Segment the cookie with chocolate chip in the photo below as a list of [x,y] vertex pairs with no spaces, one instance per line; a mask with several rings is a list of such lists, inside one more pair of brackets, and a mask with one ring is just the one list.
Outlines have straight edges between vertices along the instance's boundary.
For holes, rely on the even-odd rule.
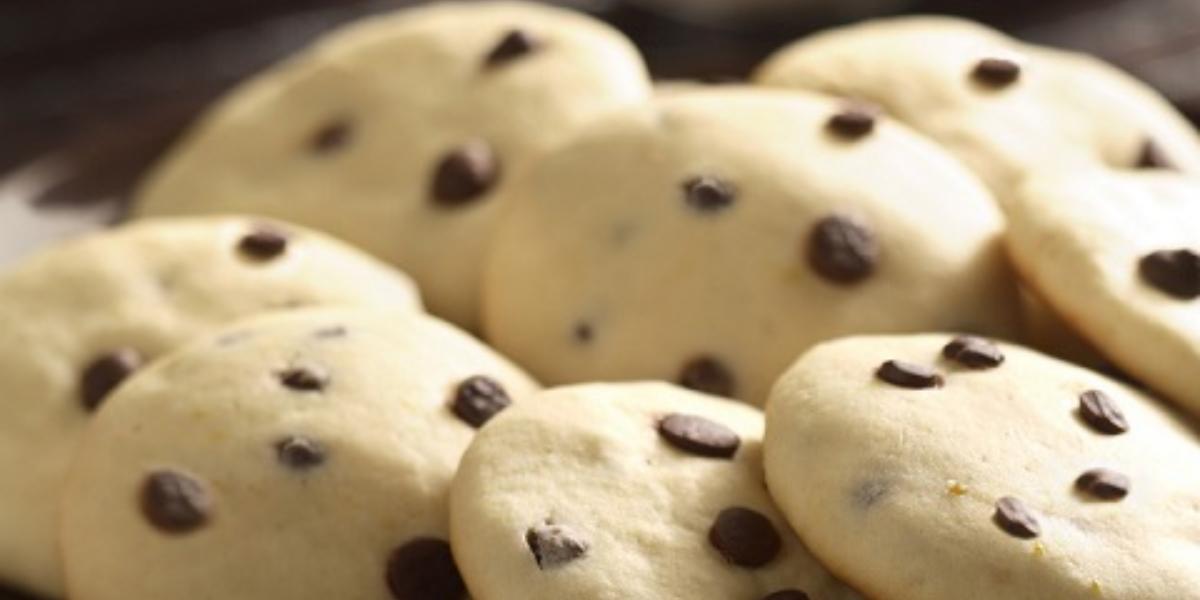
[[[245,320],[161,359],[116,392],[95,419],[64,489],[61,536],[68,593],[70,598],[192,600],[196,598],[347,598],[413,600],[465,600],[467,593],[449,546],[447,495],[459,458],[485,420],[462,417],[463,396],[505,398],[517,405],[536,385],[513,365],[456,328],[420,314],[351,309],[312,309]],[[310,384],[295,385],[297,372]]]
[[323,38],[307,50],[239,87],[223,100],[175,147],[141,186],[135,211],[142,215],[240,212],[269,215],[328,231],[404,269],[420,283],[431,311],[471,329],[477,325],[479,268],[505,186],[536,156],[554,147],[574,130],[613,109],[645,100],[651,92],[646,71],[633,45],[615,30],[580,13],[531,3],[514,2],[436,3],[354,23]]
[[962,329],[1006,337],[1016,330],[1017,296],[1001,242],[1002,218],[982,183],[940,148],[869,108],[824,96],[741,87],[676,92],[610,117],[582,134],[513,181],[505,199],[512,207],[501,221],[484,274],[484,329],[489,340],[549,383],[659,378],[707,393],[761,403],[774,380],[800,352],[816,342],[853,333]]
[[859,600],[859,596],[818,564],[787,526],[765,491],[761,462],[762,416],[757,409],[661,383],[571,385],[537,394],[505,411],[477,435],[464,457],[451,492],[451,539],[466,582],[476,597],[498,600],[556,600],[568,598],[727,599],[809,598],[827,600]]
[[1123,372],[1200,415],[1200,284],[1200,181],[1172,173],[1133,173],[1096,169],[1064,172],[1031,179],[1014,197],[1008,241],[1011,253],[1025,280]]
[[84,430],[124,381],[162,354],[197,336],[243,316],[307,305],[361,305],[417,312],[421,303],[410,279],[384,264],[329,237],[302,228],[256,218],[218,217],[150,220],[62,244],[33,257],[0,276],[0,408],[0,470],[6,482],[0,486],[0,580],[49,597],[61,597],[62,590],[55,547],[56,501],[65,469]]
[[[1027,599],[1092,600],[1100,598],[1159,600],[1193,597],[1200,586],[1198,526],[1193,517],[1200,502],[1200,473],[1190,467],[1200,462],[1200,431],[1146,395],[1097,373],[1021,347],[976,336],[924,335],[851,337],[818,345],[801,357],[775,387],[768,404],[764,460],[768,488],[796,533],[830,570],[874,600],[998,600]],[[917,379],[892,377],[881,366],[892,364],[941,382],[937,385],[910,385]]]

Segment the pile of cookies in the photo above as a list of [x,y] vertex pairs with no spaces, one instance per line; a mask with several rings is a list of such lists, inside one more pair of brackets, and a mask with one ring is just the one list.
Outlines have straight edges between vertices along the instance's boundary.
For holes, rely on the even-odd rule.
[[468,599],[960,600],[1200,600],[1200,322],[1200,135],[1151,90],[1095,59],[1021,43],[978,25],[948,18],[904,17],[857,24],[802,40],[772,56],[746,85],[655,87],[634,46],[614,30],[583,15],[531,3],[438,3],[351,25],[233,91],[146,176],[129,223],[48,249],[0,277],[0,474],[0,582],[40,597],[82,600]]

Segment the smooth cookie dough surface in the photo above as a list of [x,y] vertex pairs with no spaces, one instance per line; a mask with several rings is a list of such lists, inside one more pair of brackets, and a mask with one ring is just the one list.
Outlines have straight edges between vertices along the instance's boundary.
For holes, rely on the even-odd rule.
[[213,109],[160,164],[139,190],[140,215],[239,212],[270,215],[329,231],[406,270],[421,284],[431,311],[470,328],[477,324],[479,267],[499,207],[495,197],[516,172],[582,125],[611,110],[645,100],[651,92],[644,65],[632,44],[609,26],[574,12],[529,3],[507,2],[450,2],[407,10],[355,24],[330,35],[305,52],[242,86]]
[[6,482],[0,489],[0,581],[51,597],[61,597],[62,585],[55,547],[56,497],[79,438],[113,388],[144,365],[196,336],[243,316],[306,305],[359,305],[415,312],[421,308],[416,289],[407,277],[370,257],[319,233],[259,219],[220,217],[145,221],[62,244],[38,254],[0,277],[0,412],[0,470]]
[[1017,346],[979,339],[930,334],[917,336],[855,337],[819,345],[803,356],[775,387],[768,405],[765,462],[770,492],[804,542],[831,570],[875,600],[1096,600],[1169,600],[1194,597],[1200,585],[1200,475],[1193,467],[1200,459],[1200,440],[1195,431],[1141,393],[1089,371]]
[[945,329],[1010,334],[1016,328],[1017,296],[1000,237],[1004,223],[989,194],[973,175],[932,143],[868,109],[816,95],[726,87],[715,91],[675,92],[602,121],[512,183],[505,199],[511,206],[495,238],[485,278],[484,327],[487,339],[548,383],[661,378],[714,394],[762,403],[772,382],[802,350],[819,341],[858,332],[908,332]]
[[476,597],[493,600],[626,599],[686,600],[698,598],[796,600],[848,600],[860,598],[821,567],[788,529],[765,491],[761,459],[762,415],[757,409],[659,383],[575,385],[543,392],[506,411],[479,434],[466,453],[453,487],[451,507],[452,540],[465,577]]
[[330,599],[461,600],[466,595],[449,549],[447,493],[460,457],[478,427],[513,402],[520,403],[536,386],[527,376],[466,334],[422,315],[337,309],[304,311],[245,321],[160,361],[120,390],[98,416],[83,445],[64,494],[61,529],[69,597],[90,600],[141,598],[192,600]]
[[1016,265],[1030,285],[1121,369],[1195,413],[1200,414],[1200,181],[1175,174],[1140,174],[1097,169],[1065,172],[1032,179],[1017,194],[1011,211],[1008,244]]

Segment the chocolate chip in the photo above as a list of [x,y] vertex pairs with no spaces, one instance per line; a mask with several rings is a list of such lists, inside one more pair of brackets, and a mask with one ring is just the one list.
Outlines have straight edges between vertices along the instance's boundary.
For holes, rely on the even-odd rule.
[[590,547],[587,541],[567,526],[547,522],[527,530],[525,539],[540,569],[544,570],[556,568],[583,557],[588,551]]
[[909,362],[897,360],[888,360],[877,369],[876,374],[879,379],[900,387],[915,389],[923,389],[941,387],[944,381],[941,375],[931,368]]
[[1036,518],[1019,499],[1012,497],[1004,497],[996,502],[993,522],[1004,531],[1015,537],[1026,539],[1030,539],[1038,537],[1042,531]]
[[824,217],[814,225],[807,239],[807,256],[810,266],[825,279],[840,284],[854,284],[872,275],[878,261],[880,250],[875,236],[865,223],[845,215],[834,214]]
[[589,323],[581,322],[576,324],[572,331],[572,335],[577,342],[585,344],[591,342],[594,338],[594,331],[592,326]]
[[387,562],[385,578],[392,597],[398,600],[460,600],[466,597],[466,587],[455,563],[449,544],[443,540],[431,538],[417,538],[393,550]]
[[460,207],[478,199],[489,191],[499,178],[500,165],[490,145],[485,141],[477,139],[467,142],[446,154],[437,166],[432,179],[430,192],[432,200],[436,205],[448,208]]
[[1147,138],[1143,143],[1141,150],[1139,154],[1136,166],[1141,169],[1172,170],[1178,170],[1177,166],[1160,144],[1152,138]]
[[867,136],[874,130],[877,118],[876,112],[873,107],[855,103],[851,103],[843,106],[841,110],[832,116],[827,123],[827,130],[843,139],[854,140]]
[[1139,271],[1142,278],[1146,283],[1171,296],[1183,300],[1192,300],[1200,297],[1200,254],[1190,249],[1159,250],[1144,256],[1139,262]]
[[667,416],[659,421],[658,432],[670,444],[689,453],[712,458],[730,458],[735,455],[740,445],[740,437],[728,427],[700,416],[676,413]]
[[328,374],[314,367],[293,367],[279,373],[279,379],[282,384],[292,390],[308,392],[318,392],[324,390],[330,380]]
[[292,436],[281,441],[276,444],[277,455],[280,462],[290,468],[297,470],[307,470],[322,464],[326,458],[326,451],[319,442],[305,437]]
[[948,359],[953,360],[967,367],[974,369],[987,369],[996,367],[1002,364],[1005,358],[998,346],[990,341],[976,336],[957,336],[943,348],[943,356]]
[[489,68],[495,68],[536,51],[542,46],[541,41],[527,32],[520,29],[512,29],[506,33],[488,54],[485,60],[485,66]]
[[727,397],[732,397],[735,390],[735,379],[732,373],[718,360],[709,356],[699,356],[686,363],[679,373],[678,382],[682,387],[713,395]]
[[1112,435],[1122,434],[1128,431],[1129,427],[1125,417],[1114,401],[1106,394],[1099,390],[1089,390],[1082,393],[1079,397],[1079,413],[1083,420],[1093,429],[1101,433]]
[[709,541],[728,562],[742,567],[755,568],[764,566],[773,560],[779,552],[782,544],[781,539],[770,520],[759,512],[743,507],[731,507],[720,512],[709,531]]
[[309,150],[315,155],[326,155],[345,147],[353,136],[353,127],[351,121],[345,118],[338,118],[324,124],[311,135],[309,142]]
[[94,411],[116,387],[143,365],[143,358],[137,350],[130,348],[122,348],[96,358],[83,372],[80,383],[80,393],[83,406],[88,411]]
[[288,244],[288,236],[280,230],[267,226],[259,226],[258,228],[242,237],[238,245],[238,249],[244,257],[263,261],[273,259],[281,255],[286,251]]
[[459,384],[456,390],[451,408],[455,415],[468,424],[476,428],[482,427],[486,422],[511,405],[511,399],[498,381],[486,376],[478,375],[470,377]]
[[762,600],[810,600],[810,597],[805,592],[798,590],[790,589],[775,592],[763,597]]
[[1016,62],[1010,59],[990,57],[980,60],[972,70],[972,79],[978,83],[991,88],[1003,88],[1011,85],[1019,79],[1021,72],[1021,66]]
[[171,470],[161,470],[151,473],[144,481],[141,492],[141,508],[144,516],[156,528],[166,533],[179,534],[189,533],[205,525],[211,517],[212,501],[206,488],[201,482],[180,472]]
[[1097,468],[1085,472],[1076,479],[1076,489],[1097,499],[1111,501],[1120,500],[1126,497],[1131,487],[1131,480],[1125,475],[1109,469]]
[[703,213],[714,213],[730,207],[736,199],[736,189],[732,184],[712,176],[699,176],[690,178],[683,185],[685,203],[694,210]]

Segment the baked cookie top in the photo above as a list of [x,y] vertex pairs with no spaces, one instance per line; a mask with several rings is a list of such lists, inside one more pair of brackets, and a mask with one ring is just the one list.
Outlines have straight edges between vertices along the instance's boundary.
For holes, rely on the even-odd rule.
[[1146,174],[1096,169],[1058,173],[1030,179],[1013,198],[1008,242],[1014,261],[1027,282],[1113,362],[1130,374],[1194,412],[1200,415],[1200,180],[1170,173]]
[[304,52],[241,86],[217,105],[159,165],[140,188],[137,211],[142,215],[241,212],[270,215],[329,231],[408,271],[421,285],[432,311],[470,328],[476,325],[479,265],[498,207],[494,197],[527,163],[600,114],[648,98],[650,87],[644,65],[632,44],[612,28],[577,12],[522,2],[446,2],[369,19],[335,31]]
[[448,546],[447,493],[460,456],[479,426],[512,402],[519,402],[536,387],[528,377],[471,337],[435,319],[412,313],[327,309],[268,316],[239,323],[160,361],[122,387],[98,415],[82,447],[63,496],[62,540],[69,597],[94,599],[317,598],[457,600],[466,596]]
[[770,491],[799,535],[828,567],[875,600],[978,598],[984,600],[1086,599],[1159,600],[1194,597],[1200,586],[1200,475],[1193,467],[1200,459],[1200,444],[1195,431],[1138,392],[1095,373],[1014,345],[938,334],[913,336],[855,337],[821,344],[804,355],[775,387],[768,405],[765,462]]
[[0,470],[8,483],[0,488],[0,580],[52,597],[61,595],[61,583],[55,549],[56,501],[63,476],[82,431],[114,387],[144,364],[197,336],[242,316],[306,305],[359,305],[415,312],[421,307],[416,289],[406,276],[330,237],[282,223],[239,217],[150,220],[95,234],[44,251],[0,276],[0,412]]
[[480,432],[465,455],[453,487],[451,506],[452,541],[466,581],[477,597],[498,600],[526,600],[652,598],[664,600],[702,598],[797,600],[859,599],[815,561],[787,527],[765,491],[761,459],[762,414],[754,408],[658,383],[574,385],[542,392],[511,408]]
[[664,379],[707,392],[762,403],[772,382],[799,353],[815,342],[852,333],[952,329],[1008,334],[1015,328],[1017,300],[1001,242],[1002,218],[984,187],[959,163],[926,139],[864,108],[817,95],[723,87],[712,91],[675,92],[600,122],[512,182],[504,200],[511,206],[498,228],[485,274],[484,304],[487,339],[548,383],[625,379]]

